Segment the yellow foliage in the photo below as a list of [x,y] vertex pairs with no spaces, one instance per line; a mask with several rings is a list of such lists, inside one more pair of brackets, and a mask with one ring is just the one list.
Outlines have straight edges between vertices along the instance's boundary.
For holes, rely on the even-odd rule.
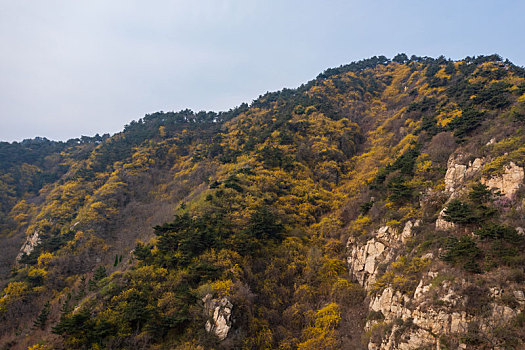
[[371,224],[371,220],[369,216],[365,215],[366,216],[361,216],[354,220],[350,228],[351,232],[355,235],[359,235],[366,234],[366,228]]
[[41,267],[45,267],[52,261],[53,257],[54,257],[52,253],[46,252],[44,252],[39,256],[37,260],[38,262],[38,266]]
[[337,328],[341,319],[341,313],[339,307],[336,303],[331,303],[326,306],[318,311],[315,315],[314,320],[314,327],[323,329],[327,330],[328,329],[333,329]]
[[230,280],[219,280],[212,283],[213,290],[217,293],[218,297],[221,298],[227,296],[231,296],[233,292],[234,283]]
[[11,303],[18,300],[22,299],[29,291],[29,286],[24,282],[10,282],[4,290],[4,296],[0,298],[0,313]]
[[326,306],[315,313],[312,325],[305,329],[303,333],[303,338],[306,340],[298,345],[298,349],[304,350],[325,349],[332,349],[334,350],[339,348],[335,330],[338,327],[341,320],[341,313],[339,307],[336,303],[331,303]]
[[346,266],[341,260],[337,259],[332,259],[328,258],[324,260],[324,261],[320,269],[320,274],[321,280],[331,284],[338,276],[346,272]]
[[43,344],[36,344],[31,346],[30,347],[29,345],[28,350],[50,350],[53,348]]
[[126,274],[130,276],[132,283],[129,285],[139,288],[144,285],[150,284],[157,281],[163,281],[167,279],[169,274],[168,270],[166,268],[158,267],[150,265],[145,265],[128,272]]
[[442,127],[444,127],[450,122],[454,119],[457,118],[461,117],[462,113],[462,109],[457,108],[451,111],[443,111],[436,117],[437,121],[437,124]]
[[244,350],[261,349],[271,349],[273,341],[273,334],[268,325],[267,321],[256,318],[253,318],[249,326],[249,335],[244,341],[242,349]]
[[398,290],[404,293],[409,293],[415,289],[419,280],[419,274],[432,262],[428,259],[424,259],[417,257],[410,259],[404,256],[400,256],[396,261],[391,264],[391,268],[373,284],[372,292],[377,292],[390,284],[395,290]]
[[160,126],[159,129],[159,134],[162,138],[166,137],[166,130],[165,126]]
[[8,297],[10,298],[22,296],[25,294],[28,289],[28,287],[26,283],[22,282],[10,282],[6,288],[4,290],[4,294]]
[[9,214],[13,219],[15,221],[21,226],[28,224],[29,214],[32,208],[32,206],[28,204],[25,200],[21,200],[12,208]]
[[418,157],[416,164],[415,165],[415,171],[416,175],[420,176],[425,174],[429,172],[432,168],[432,162],[429,158],[429,154],[423,153]]
[[39,277],[43,278],[46,277],[48,272],[45,269],[32,266],[33,267],[30,267],[28,274],[28,276],[34,278]]
[[174,349],[176,350],[204,350],[204,346],[200,345],[194,341],[189,341],[187,342],[182,343],[184,344],[179,345]]

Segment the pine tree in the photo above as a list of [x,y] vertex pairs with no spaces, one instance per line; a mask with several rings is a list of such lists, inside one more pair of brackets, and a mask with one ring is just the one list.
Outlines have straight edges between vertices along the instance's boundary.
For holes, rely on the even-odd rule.
[[108,276],[105,268],[104,266],[99,266],[95,271],[93,276],[93,280],[96,282]]
[[42,310],[36,319],[33,326],[36,328],[40,328],[40,329],[44,330],[45,327],[50,313],[50,304],[48,300],[44,306]]

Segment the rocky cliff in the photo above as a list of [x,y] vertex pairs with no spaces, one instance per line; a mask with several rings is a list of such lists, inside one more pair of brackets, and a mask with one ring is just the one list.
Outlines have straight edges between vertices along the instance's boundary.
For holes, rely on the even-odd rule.
[[[487,179],[480,176],[486,160],[480,157],[467,162],[469,156],[464,154],[452,154],[448,160],[446,173],[444,177],[444,193],[448,198],[434,223],[430,222],[418,229],[422,220],[407,221],[401,231],[385,225],[362,237],[349,239],[347,246],[349,252],[348,263],[350,274],[366,289],[369,313],[365,328],[369,335],[367,349],[419,349],[423,348],[448,349],[467,349],[477,340],[472,338],[481,337],[495,349],[507,349],[501,334],[503,329],[518,316],[525,303],[524,286],[503,278],[491,277],[483,279],[458,273],[440,261],[443,248],[425,253],[410,251],[409,247],[424,230],[455,230],[459,227],[446,218],[445,209],[452,199],[458,198],[468,190],[467,182],[477,179],[491,188],[500,192],[507,198],[512,198],[523,185],[523,169],[511,162],[502,169],[502,174]],[[420,259],[419,266],[406,263],[406,255],[417,255],[412,259]],[[403,278],[412,278],[412,283],[407,285]],[[394,272],[394,278],[385,278],[388,274]],[[518,228],[517,233],[523,235],[523,229]],[[403,272],[398,268],[402,264]]]

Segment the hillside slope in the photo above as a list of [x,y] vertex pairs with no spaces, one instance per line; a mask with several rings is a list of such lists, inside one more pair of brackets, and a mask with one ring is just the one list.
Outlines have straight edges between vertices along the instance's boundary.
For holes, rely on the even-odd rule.
[[469,58],[459,61],[400,55],[391,59],[376,57],[328,70],[298,89],[269,93],[226,113],[200,112],[154,113],[128,125],[122,133],[58,143],[40,139],[18,144],[0,144],[0,214],[1,243],[6,252],[0,264],[5,291],[0,301],[0,342],[5,349],[92,349],[235,348],[258,349],[405,349],[428,348],[519,348],[525,339],[524,204],[525,128],[525,70],[495,56]]

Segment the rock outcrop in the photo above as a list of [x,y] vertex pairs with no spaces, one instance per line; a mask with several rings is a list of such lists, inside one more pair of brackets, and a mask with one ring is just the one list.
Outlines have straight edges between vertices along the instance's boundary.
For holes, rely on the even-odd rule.
[[[445,186],[445,192],[450,195],[447,201],[447,204],[453,199],[458,197],[464,187],[463,184],[481,172],[484,162],[484,158],[476,158],[472,161],[466,161],[467,156],[463,154],[456,154],[458,155],[451,154],[447,163],[447,171],[444,178]],[[445,208],[439,213],[435,226],[437,230],[451,230],[455,228],[455,224],[444,219],[444,212]]]
[[447,231],[447,230],[451,230],[455,228],[455,224],[451,222],[445,220],[445,208],[443,208],[440,212],[437,219],[435,223],[435,226],[436,230]]
[[[389,265],[399,257],[405,243],[414,235],[413,228],[420,225],[419,221],[414,222],[408,221],[401,233],[388,226],[384,226],[370,234],[367,241],[351,238],[348,243],[349,253],[348,262],[350,273],[369,293],[368,303],[369,315],[364,329],[369,335],[368,350],[436,348],[441,349],[442,342],[446,340],[447,346],[462,347],[461,340],[473,329],[490,334],[497,328],[511,321],[519,313],[519,308],[525,305],[525,294],[520,290],[503,291],[501,286],[491,288],[486,294],[486,303],[482,305],[484,312],[477,312],[469,306],[469,298],[467,290],[479,288],[474,284],[454,275],[443,275],[442,266],[431,264],[429,270],[420,276],[417,286],[414,290],[402,292],[390,284],[379,290],[374,284],[388,268]],[[507,292],[520,306],[516,308],[509,307],[501,296]],[[429,252],[420,258],[434,260],[434,254]]]
[[466,180],[470,179],[476,175],[482,168],[484,162],[484,158],[477,158],[472,161],[466,162],[466,155],[461,154],[455,155],[454,154],[449,157],[447,164],[447,171],[444,179],[445,183],[446,191],[453,194],[458,191]]
[[[468,333],[471,324],[475,324],[481,332],[489,333],[496,328],[507,323],[518,314],[519,311],[501,303],[501,296],[491,296],[491,301],[487,305],[487,311],[482,315],[473,315],[467,306],[467,298],[458,291],[470,285],[464,280],[453,283],[446,281],[439,285],[432,283],[439,274],[435,272],[428,272],[421,280],[414,293],[410,295],[404,294],[389,287],[371,298],[369,306],[370,311],[381,316],[377,319],[367,321],[365,329],[372,332],[375,327],[387,324],[392,325],[391,330],[378,338],[371,338],[368,349],[412,349],[436,347],[440,349],[440,337],[446,336],[455,337],[461,340],[461,335]],[[521,297],[522,291],[514,291],[512,295]]]
[[21,259],[24,254],[29,255],[35,248],[37,246],[41,243],[40,232],[36,231],[31,235],[27,236],[26,240],[22,246],[19,253],[16,258],[16,262],[17,262]]
[[349,240],[347,245],[350,251],[350,256],[347,258],[350,271],[356,280],[364,287],[368,290],[376,281],[380,266],[390,262],[394,258],[396,249],[400,247],[401,244],[406,242],[412,235],[412,229],[420,224],[418,220],[414,223],[408,221],[405,225],[403,230],[400,235],[395,229],[388,226],[384,226],[372,233],[372,237],[363,246],[356,240],[352,238]]
[[233,305],[227,297],[223,297],[219,299],[213,298],[212,294],[207,294],[202,300],[204,304],[204,310],[208,319],[205,325],[206,331],[215,335],[222,341],[226,338],[232,325],[231,317]]
[[492,177],[488,179],[482,178],[481,182],[490,188],[498,190],[507,198],[512,198],[517,191],[523,183],[525,177],[524,168],[517,166],[514,162],[510,162],[509,166],[505,166],[503,174]]

